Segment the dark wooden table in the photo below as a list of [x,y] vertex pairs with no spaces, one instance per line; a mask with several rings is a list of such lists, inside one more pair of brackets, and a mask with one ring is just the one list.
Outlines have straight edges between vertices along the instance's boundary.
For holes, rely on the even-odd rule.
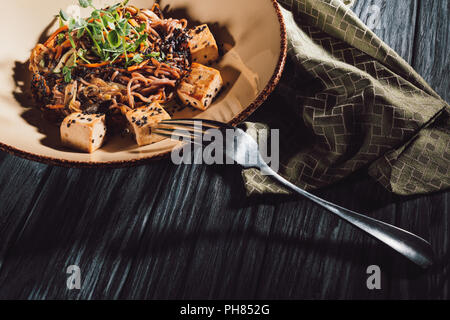
[[[386,248],[304,199],[276,197],[247,199],[243,188],[239,168],[211,166],[176,166],[165,160],[134,168],[115,170],[68,169],[48,166],[0,153],[0,298],[15,299],[248,299],[363,299],[418,298],[449,299],[450,243],[449,192],[407,198],[391,195],[362,173],[319,193],[326,199],[404,228],[430,240],[437,255],[437,264],[425,273]],[[449,55],[450,49],[449,0],[359,0],[354,9],[364,22],[372,22],[378,6],[381,10],[381,22],[374,31],[405,59],[449,102]],[[81,266],[82,290],[68,291],[66,268],[71,265]],[[380,265],[382,275],[381,290],[368,290],[366,269],[370,265]]]

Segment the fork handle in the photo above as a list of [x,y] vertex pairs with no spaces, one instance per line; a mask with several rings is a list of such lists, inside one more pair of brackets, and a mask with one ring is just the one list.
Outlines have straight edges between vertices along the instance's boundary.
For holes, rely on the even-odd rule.
[[261,169],[264,173],[273,177],[283,185],[313,201],[344,220],[361,230],[365,232],[374,238],[379,240],[424,269],[427,268],[433,264],[434,254],[430,244],[425,240],[407,231],[386,223],[357,213],[334,204],[320,198],[296,186],[288,181],[272,170],[269,166],[265,165]]

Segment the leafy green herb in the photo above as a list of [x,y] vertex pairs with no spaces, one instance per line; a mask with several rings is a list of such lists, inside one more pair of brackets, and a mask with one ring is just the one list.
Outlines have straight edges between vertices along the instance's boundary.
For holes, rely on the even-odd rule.
[[135,42],[135,43],[131,45],[128,49],[129,52],[134,52],[138,49],[141,44],[142,43],[147,40],[148,36],[147,34],[143,34],[145,35],[141,35]]
[[[73,32],[76,31],[76,38],[79,39],[86,35],[92,41],[93,46],[90,51],[97,55],[103,61],[114,61],[122,55],[125,55],[126,64],[135,63],[144,57],[139,56],[130,61],[127,53],[134,53],[147,38],[147,34],[142,34],[146,27],[143,23],[139,27],[135,28],[128,22],[133,16],[127,11],[122,19],[116,10],[125,7],[130,1],[126,0],[118,3],[104,10],[94,8],[92,0],[78,0],[79,4],[82,8],[86,8],[90,7],[93,9],[89,18],[85,19],[70,16],[64,11],[60,9],[59,16],[60,24],[63,25],[64,20],[68,26],[68,30],[67,34],[72,47],[76,49]],[[87,54],[87,50],[82,51],[78,50],[76,56],[88,63]],[[64,42],[65,37],[65,33],[62,38],[57,39]]]
[[131,25],[129,24],[127,19],[122,19],[117,22],[117,26],[116,30],[117,30],[120,36],[125,37],[129,35],[131,31]]
[[117,48],[104,48],[103,51],[111,53],[118,53],[123,54],[124,50],[121,43],[120,42],[120,46]]
[[75,50],[76,48],[76,46],[73,38],[71,34],[72,33],[68,33],[69,40],[71,44],[71,45]]
[[57,44],[60,45],[65,41],[65,35],[61,33],[59,35],[58,33],[57,40]]
[[71,18],[70,17],[65,11],[61,9],[59,15],[63,21],[67,21]]
[[146,55],[147,58],[156,58],[160,57],[161,53],[159,52],[153,52],[151,53]]
[[126,63],[127,66],[129,61],[128,57],[128,53],[126,48],[126,44],[125,37],[122,38],[122,43],[124,51],[124,52]]
[[104,25],[109,27],[112,30],[116,29],[115,28],[115,23],[116,19],[114,17],[105,14],[105,15],[102,16],[102,20]]
[[140,25],[138,29],[135,30],[139,33],[142,33],[146,28],[146,24],[144,23]]
[[63,66],[62,73],[63,71],[64,80],[66,83],[70,83],[72,80],[72,68],[70,67],[65,66],[64,68]]
[[117,10],[117,9],[121,7],[125,7],[128,4],[129,0],[124,0],[126,1],[120,2],[114,5],[107,9],[108,12],[113,12]]
[[86,31],[86,29],[84,28],[80,29],[79,29],[77,33],[77,38],[79,39],[83,37]]
[[91,17],[95,19],[100,19],[101,17],[100,12],[98,10],[94,10],[91,14]]
[[131,61],[132,63],[139,64],[143,62],[144,60],[145,59],[141,56],[143,55],[137,54],[136,54]]
[[69,20],[69,26],[68,24],[69,32],[73,31],[76,25],[76,19],[72,17]]
[[92,63],[86,59],[87,50],[86,50],[82,48],[80,48],[77,53],[78,57],[88,64]]
[[79,18],[77,19],[73,17],[70,17],[69,20],[69,26],[68,24],[69,32],[70,32],[84,28],[87,26],[87,22],[83,19]]
[[161,62],[165,61],[166,57],[165,53],[161,51],[160,56],[156,59],[160,62]]
[[120,46],[121,43],[120,38],[116,30],[113,30],[109,32],[107,37],[108,41],[112,48],[116,48]]
[[102,50],[97,42],[94,37],[89,27],[86,27],[85,30],[86,30],[93,41],[95,46],[96,51],[95,53],[101,58],[103,57],[103,53]]
[[92,6],[92,0],[79,0],[79,3],[82,8],[87,8],[91,6]]

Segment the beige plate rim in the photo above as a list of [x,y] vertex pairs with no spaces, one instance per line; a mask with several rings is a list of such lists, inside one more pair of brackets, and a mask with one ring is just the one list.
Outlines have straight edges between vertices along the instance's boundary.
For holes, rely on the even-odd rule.
[[[4,144],[0,142],[0,150],[25,159],[51,165],[72,168],[117,168],[130,167],[165,158],[169,155],[170,151],[149,157],[132,160],[103,162],[97,162],[85,161],[87,162],[69,160],[49,157],[31,153],[21,150],[9,145]],[[286,28],[282,14],[279,5],[276,0],[267,0],[272,2],[278,18],[280,26],[281,41],[280,46],[280,55],[274,72],[269,82],[257,98],[246,108],[238,115],[228,123],[234,126],[242,122],[254,112],[268,97],[279,83],[285,65],[287,54],[287,39]]]

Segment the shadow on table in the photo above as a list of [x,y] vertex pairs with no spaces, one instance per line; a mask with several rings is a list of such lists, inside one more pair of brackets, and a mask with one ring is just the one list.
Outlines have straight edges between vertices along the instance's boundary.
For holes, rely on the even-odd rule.
[[[366,251],[367,247],[361,243],[345,240],[336,241],[325,239],[303,238],[299,236],[292,236],[277,232],[269,234],[256,230],[242,230],[236,227],[231,230],[215,229],[201,231],[197,230],[188,233],[174,230],[150,230],[144,238],[134,237],[124,245],[124,239],[117,235],[112,239],[103,239],[100,243],[92,238],[81,238],[67,239],[66,235],[62,235],[58,228],[43,228],[46,224],[44,215],[41,221],[34,225],[22,234],[21,238],[9,248],[9,257],[28,257],[44,255],[59,251],[63,255],[68,254],[72,251],[71,242],[77,243],[77,247],[87,255],[92,254],[98,255],[98,249],[106,242],[108,250],[103,253],[105,257],[96,257],[100,261],[113,255],[125,260],[134,260],[137,264],[140,260],[144,260],[151,256],[160,256],[183,247],[190,246],[200,242],[210,245],[217,243],[229,243],[230,239],[246,242],[251,241],[264,242],[273,247],[281,246],[285,249],[302,251],[305,261],[311,254],[338,262],[342,261],[349,262],[353,265],[366,264],[374,259]],[[407,279],[416,278],[426,273],[437,273],[441,275],[448,263],[448,256],[442,258],[430,271],[425,271],[416,266],[386,247],[382,247],[376,251],[383,258],[381,263],[377,263],[385,273],[401,279]],[[93,230],[100,230],[105,220],[91,220],[86,228]],[[74,225],[84,217],[74,215],[69,216],[60,215],[59,219],[68,219],[73,220]],[[355,259],[355,252],[361,253]]]
[[[425,197],[424,195],[404,196],[395,195],[387,190],[362,170],[345,179],[329,187],[313,193],[327,200],[354,211],[370,215],[374,212],[392,205],[397,205]],[[435,264],[429,270],[425,271],[383,244],[379,243],[370,247],[377,249],[375,255],[380,258],[376,263],[390,274],[401,279],[409,279],[416,278],[426,273],[442,275],[447,270],[450,259],[450,252],[436,258]],[[309,200],[297,195],[261,195],[246,197],[242,179],[239,180],[241,173],[240,167],[213,167],[209,169],[221,175],[226,182],[236,191],[232,195],[232,199],[228,205],[233,209],[238,209],[262,205],[276,206],[286,203],[292,203]],[[321,253],[325,256],[333,256],[356,263],[355,252],[364,257],[367,246],[359,245],[349,241],[345,243],[335,243],[332,239],[320,240],[310,239],[306,240],[277,233],[270,236],[270,240],[288,246],[297,247]],[[381,219],[385,218],[389,212],[386,212]],[[443,214],[437,219],[444,219]],[[236,181],[240,181],[240,185],[236,185]],[[424,217],[424,221],[428,221],[428,217]],[[372,254],[368,260],[374,259]],[[259,237],[253,233],[252,237]],[[384,269],[381,264],[386,264]],[[439,224],[439,220],[433,222]]]
[[[24,120],[30,125],[38,129],[39,133],[43,134],[44,136],[41,140],[42,145],[49,147],[56,150],[65,150],[61,145],[59,134],[59,127],[44,118],[42,113],[36,106],[33,100],[31,90],[31,83],[33,75],[29,68],[30,59],[26,61],[15,61],[13,72],[13,79],[15,84],[15,88],[12,94],[19,105],[25,108],[21,115]],[[55,17],[40,35],[37,43],[44,43],[47,38],[50,31],[56,21]]]

